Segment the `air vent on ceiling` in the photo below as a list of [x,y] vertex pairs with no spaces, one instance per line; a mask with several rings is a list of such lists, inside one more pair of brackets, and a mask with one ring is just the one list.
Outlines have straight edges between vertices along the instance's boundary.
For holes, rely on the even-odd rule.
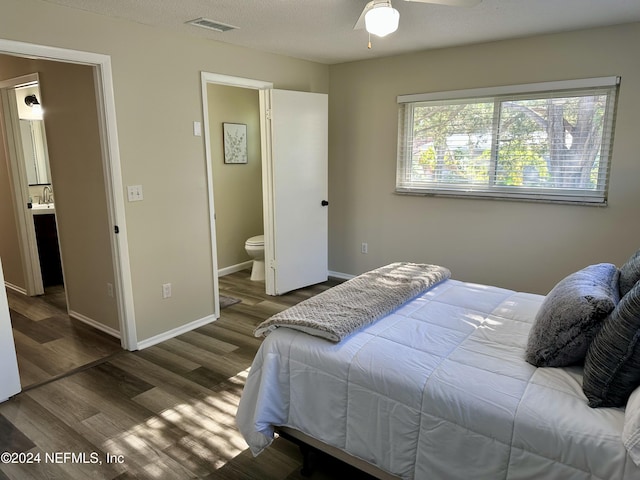
[[187,23],[196,26],[220,32],[225,32],[231,30],[237,29],[240,27],[237,27],[208,19],[202,17],[186,22]]

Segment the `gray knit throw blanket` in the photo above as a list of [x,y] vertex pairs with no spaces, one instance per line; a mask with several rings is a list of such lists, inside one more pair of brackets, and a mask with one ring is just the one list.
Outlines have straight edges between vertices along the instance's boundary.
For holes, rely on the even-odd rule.
[[441,266],[400,262],[391,264],[362,274],[287,309],[262,322],[254,331],[256,337],[265,336],[277,328],[282,327],[291,328],[335,342],[339,342],[355,331],[389,314],[410,300],[450,277],[450,271]]

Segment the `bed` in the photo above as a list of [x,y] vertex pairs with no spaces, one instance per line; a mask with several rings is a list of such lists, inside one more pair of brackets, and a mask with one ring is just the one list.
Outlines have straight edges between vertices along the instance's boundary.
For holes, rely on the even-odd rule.
[[[558,368],[538,368],[527,361],[531,332],[539,312],[551,297],[519,292],[442,277],[398,305],[333,341],[302,328],[268,325],[256,332],[267,335],[256,356],[247,379],[236,418],[240,430],[254,455],[262,453],[273,440],[276,430],[302,439],[382,478],[423,479],[640,479],[640,388],[635,388],[625,407],[591,408],[583,390],[583,364]],[[614,308],[622,301],[616,296]]]

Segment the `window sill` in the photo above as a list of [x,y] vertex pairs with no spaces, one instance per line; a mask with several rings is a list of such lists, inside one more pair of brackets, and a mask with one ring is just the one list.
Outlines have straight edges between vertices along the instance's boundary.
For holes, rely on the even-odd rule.
[[535,203],[555,204],[581,206],[598,207],[607,207],[608,203],[606,199],[595,198],[591,199],[580,198],[576,200],[566,196],[559,196],[556,198],[551,198],[547,195],[523,194],[499,194],[487,192],[466,192],[462,191],[402,189],[397,188],[393,193],[401,196],[411,196],[434,197],[481,200],[505,201]]

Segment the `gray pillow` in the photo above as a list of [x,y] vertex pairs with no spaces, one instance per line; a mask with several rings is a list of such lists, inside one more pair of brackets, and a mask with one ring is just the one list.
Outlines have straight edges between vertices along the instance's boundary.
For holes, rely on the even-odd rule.
[[638,249],[620,269],[620,275],[619,284],[620,296],[622,297],[628,293],[640,279],[640,251]]
[[638,283],[621,300],[613,312],[604,321],[601,329],[594,339],[588,351],[585,361],[583,384],[583,390],[591,407],[615,407],[624,406],[633,390],[640,385],[640,283]]
[[589,266],[568,276],[559,282],[546,297],[537,315],[529,334],[525,358],[531,364],[541,367],[558,367],[576,364],[583,362],[589,345],[600,328],[602,321],[615,307],[619,300],[618,280],[619,274],[615,265],[606,263]]

